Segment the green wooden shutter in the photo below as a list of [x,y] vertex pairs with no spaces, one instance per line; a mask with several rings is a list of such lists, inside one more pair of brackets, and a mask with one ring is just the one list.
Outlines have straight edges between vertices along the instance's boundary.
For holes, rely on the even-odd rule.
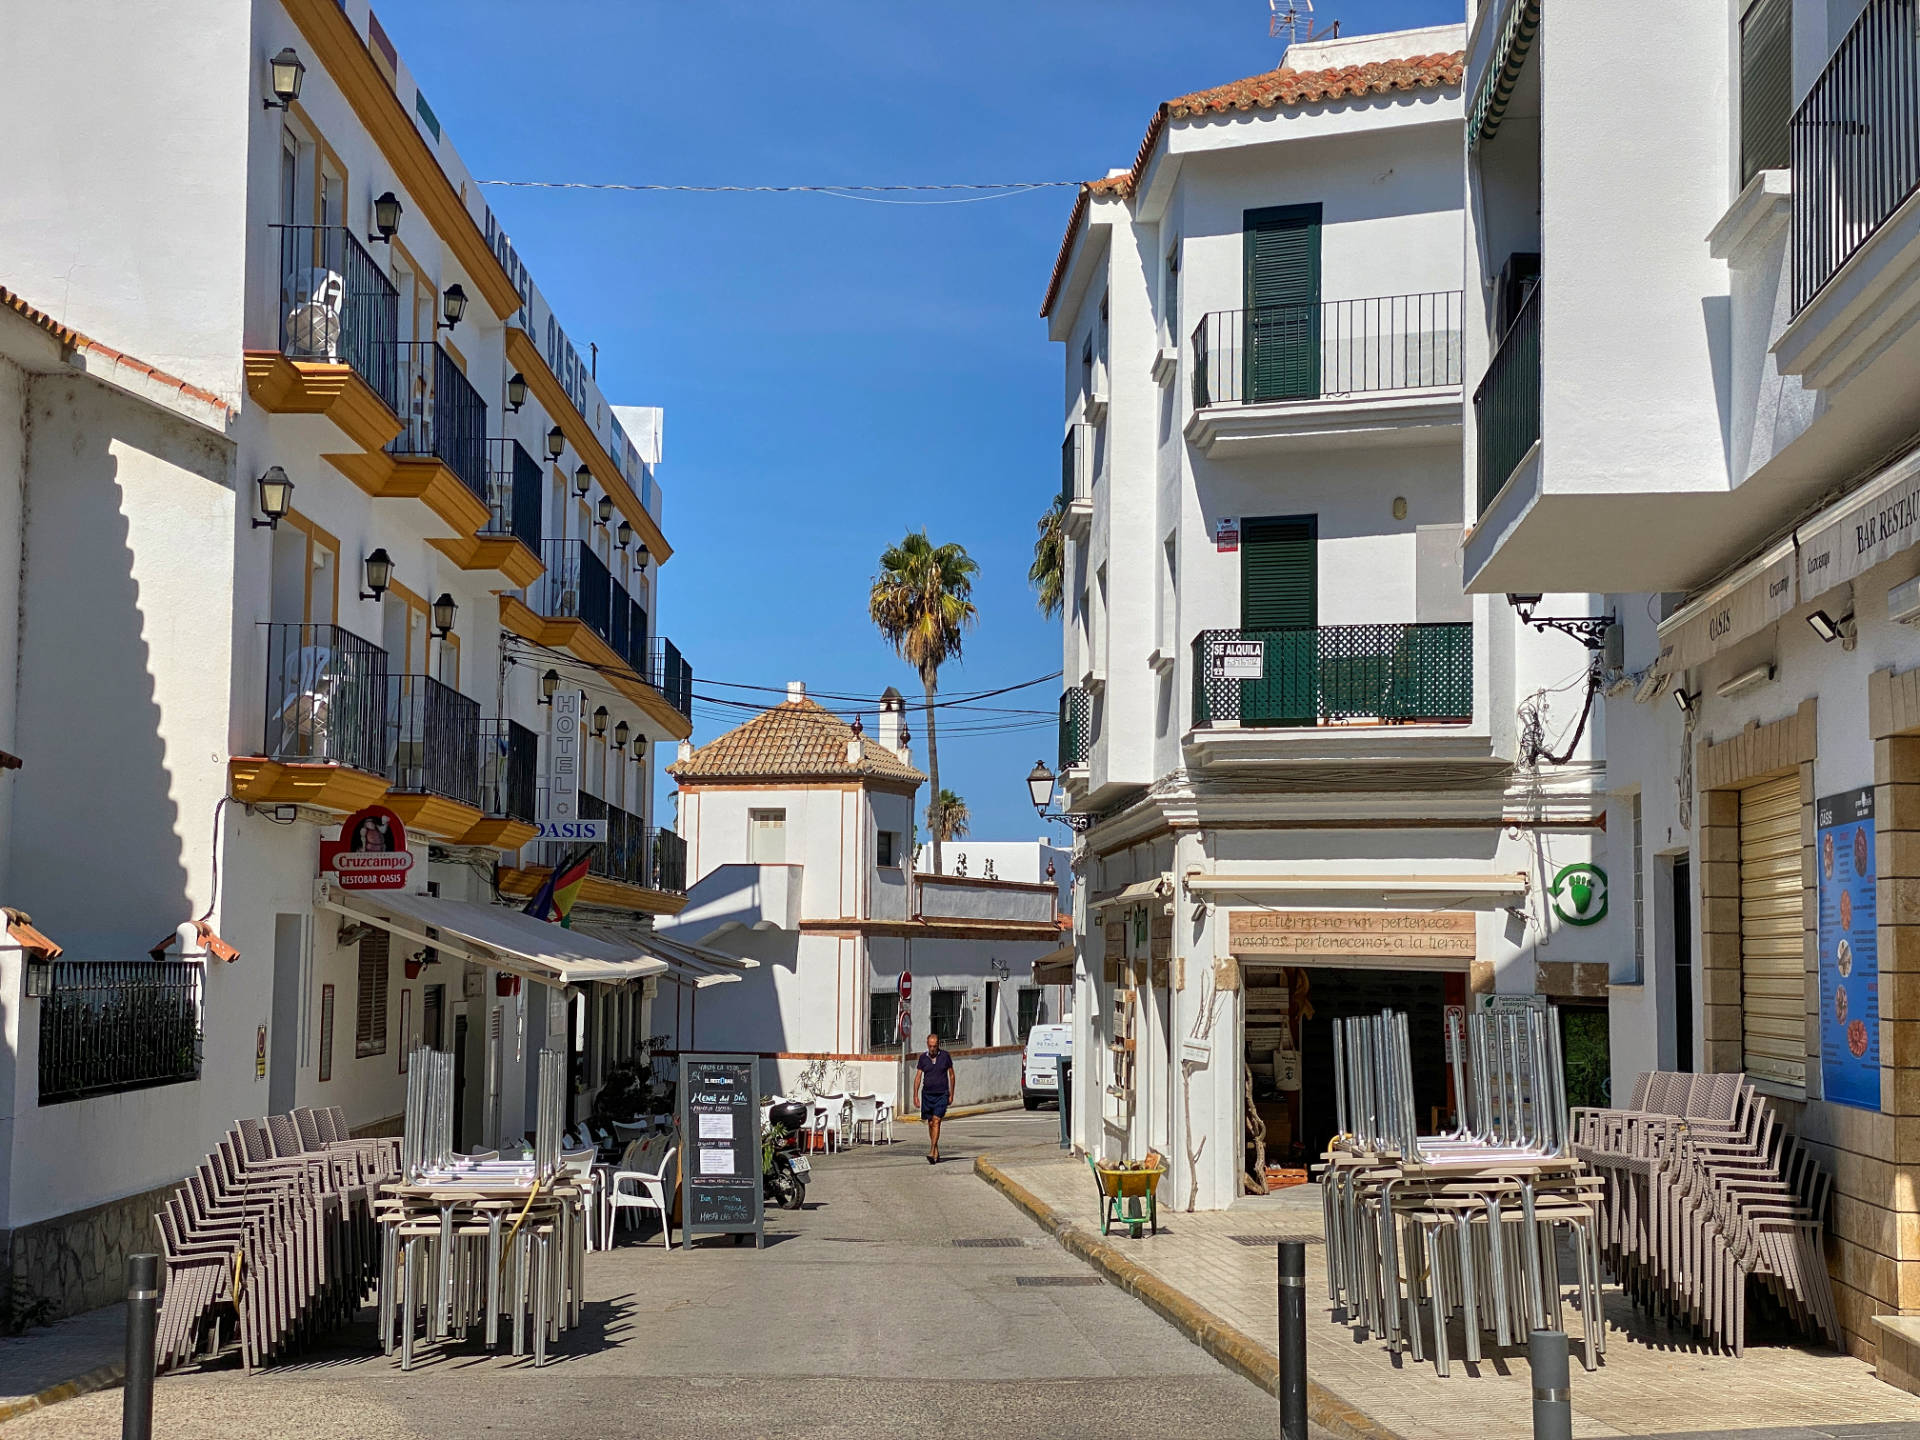
[[1317,397],[1320,392],[1320,337],[1321,206],[1316,204],[1248,210],[1243,219],[1245,266],[1243,336],[1244,398],[1248,403]]
[[1243,725],[1285,725],[1314,724],[1319,711],[1319,682],[1317,616],[1317,518],[1309,516],[1243,519],[1241,546],[1241,630],[1264,645],[1263,678],[1241,682],[1240,718]]
[[1789,163],[1789,125],[1791,114],[1792,0],[1754,0],[1742,17],[1740,39],[1740,124],[1742,184],[1764,168],[1785,168]]

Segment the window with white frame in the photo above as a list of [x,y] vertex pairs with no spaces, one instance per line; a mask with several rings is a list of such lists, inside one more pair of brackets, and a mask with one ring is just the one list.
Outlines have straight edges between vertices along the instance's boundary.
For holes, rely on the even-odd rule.
[[749,863],[778,864],[786,862],[786,809],[753,809],[749,811]]

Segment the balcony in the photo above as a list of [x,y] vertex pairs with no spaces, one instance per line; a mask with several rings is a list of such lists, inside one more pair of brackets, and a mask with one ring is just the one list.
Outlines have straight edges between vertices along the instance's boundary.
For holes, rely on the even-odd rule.
[[[1326,726],[1364,724],[1465,724],[1473,718],[1473,640],[1470,622],[1285,627],[1264,631],[1204,630],[1193,641],[1193,723],[1196,728],[1233,724],[1241,726]],[[1258,678],[1229,678],[1242,668],[1258,668]]]
[[515,439],[497,438],[486,441],[487,467],[485,494],[488,516],[479,533],[465,539],[440,539],[433,543],[465,570],[492,570],[504,575],[513,587],[523,588],[536,582],[542,574],[540,537],[543,481],[542,468]]
[[1086,689],[1070,688],[1061,695],[1059,709],[1058,767],[1061,773],[1085,769],[1090,746],[1091,698]]
[[258,756],[234,756],[229,767],[234,797],[250,803],[309,805],[346,814],[379,800],[388,790],[389,680],[385,650],[334,624],[264,623],[267,649],[262,745]]
[[535,837],[538,741],[536,733],[510,720],[481,720],[478,735],[478,806],[482,817],[463,838],[461,843],[515,851]]
[[649,643],[646,677],[649,683],[681,717],[691,722],[693,672],[690,663],[685,660],[672,641],[663,637],[657,637]]
[[1062,447],[1062,528],[1067,535],[1083,538],[1090,529],[1093,510],[1092,490],[1095,476],[1094,427],[1088,424],[1069,425]]
[[1193,414],[1186,427],[1187,438],[1214,458],[1230,459],[1293,448],[1435,442],[1458,430],[1462,351],[1461,291],[1449,291],[1212,312],[1202,317],[1192,336]]
[[431,676],[412,674],[389,676],[385,768],[392,787],[384,801],[409,828],[437,839],[460,842],[480,819],[481,772],[474,762],[479,746],[480,712],[478,703]]
[[323,414],[364,450],[377,451],[398,432],[402,391],[397,370],[398,291],[353,233],[339,226],[275,225],[269,250],[275,264],[276,349],[245,352],[245,373],[251,397],[270,413]]
[[567,842],[543,842],[535,850],[531,867],[502,873],[503,892],[532,894],[552,870],[584,853],[590,871],[579,898],[586,903],[660,914],[676,914],[683,908],[686,885],[686,842],[673,831],[647,827],[642,817],[582,790],[579,798],[581,819],[605,821],[608,835],[604,844],[582,846]]
[[1477,435],[1477,489],[1480,514],[1487,512],[1513,473],[1532,452],[1541,434],[1541,366],[1538,286],[1524,300],[1498,347],[1472,399]]

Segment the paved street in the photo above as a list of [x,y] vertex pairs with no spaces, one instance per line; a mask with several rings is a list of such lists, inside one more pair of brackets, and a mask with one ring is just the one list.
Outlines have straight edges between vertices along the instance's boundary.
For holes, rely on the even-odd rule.
[[[587,1321],[549,1368],[471,1354],[442,1358],[406,1376],[368,1351],[371,1338],[253,1378],[227,1369],[165,1378],[158,1387],[156,1433],[213,1439],[321,1434],[366,1440],[493,1434],[540,1437],[888,1436],[925,1428],[952,1436],[1055,1437],[1120,1435],[1148,1413],[1162,1436],[1271,1437],[1280,1434],[1273,1399],[1218,1365],[1132,1298],[1102,1284],[971,1172],[975,1153],[1045,1141],[1057,1117],[1014,1113],[954,1121],[939,1168],[924,1163],[924,1132],[903,1128],[897,1146],[825,1159],[803,1213],[775,1213],[765,1253],[709,1239],[694,1253],[666,1253],[627,1237],[612,1255],[590,1255]],[[5,1425],[6,1440],[111,1440],[119,1435],[120,1393],[113,1390],[60,1404]],[[1013,1247],[957,1247],[964,1239],[1017,1240]],[[1080,1283],[1021,1285],[1034,1277]]]

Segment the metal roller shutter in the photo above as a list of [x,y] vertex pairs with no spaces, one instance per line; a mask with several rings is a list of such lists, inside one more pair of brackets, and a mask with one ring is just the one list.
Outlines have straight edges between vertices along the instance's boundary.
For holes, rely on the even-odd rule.
[[1804,926],[1801,842],[1801,797],[1797,775],[1760,784],[1741,792],[1739,827],[1743,1041],[1743,1062],[1748,1074],[1795,1086],[1805,1086],[1806,1066]]

